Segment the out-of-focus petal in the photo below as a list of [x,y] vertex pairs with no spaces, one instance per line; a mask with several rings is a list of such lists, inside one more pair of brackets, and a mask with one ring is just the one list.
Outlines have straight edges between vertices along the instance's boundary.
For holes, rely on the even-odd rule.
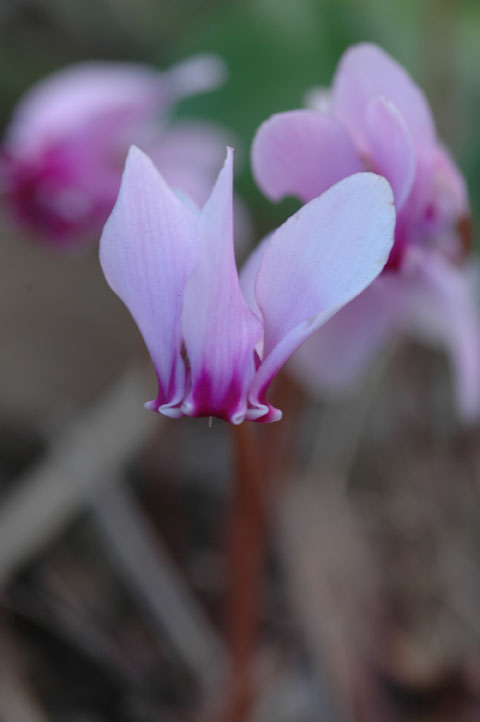
[[435,128],[430,108],[423,92],[416,84],[403,67],[394,60],[378,46],[366,42],[351,47],[345,52],[340,61],[335,74],[332,91],[332,112],[340,119],[363,152],[368,150],[364,119],[368,102],[375,97],[381,95],[390,99],[403,117],[412,135],[416,146],[432,145],[435,140]]
[[400,301],[401,284],[396,274],[385,274],[380,276],[358,296],[344,307],[312,335],[293,355],[289,363],[289,369],[301,385],[309,392],[319,395],[337,394],[350,391],[362,378],[373,360],[394,334],[402,308]]
[[478,419],[480,412],[480,317],[475,290],[472,286],[467,269],[458,269],[439,254],[433,251],[416,256],[413,262],[412,274],[405,289],[405,307],[404,324],[407,331],[421,340],[444,348],[450,357],[454,372],[458,412],[463,421],[468,423]]
[[160,171],[165,180],[171,188],[178,189],[190,197],[198,207],[202,207],[208,198],[216,178],[223,164],[225,156],[225,148],[231,141],[229,134],[223,129],[211,124],[193,121],[183,121],[165,129],[161,135],[148,145],[148,154]]
[[191,390],[182,407],[184,414],[194,416],[215,415],[233,423],[242,423],[246,412],[246,393],[255,372],[254,348],[261,334],[261,323],[247,305],[240,288],[233,250],[232,205],[232,151],[228,150],[227,158],[209,199],[202,210],[199,221],[199,237],[198,258],[195,269],[186,286],[182,316],[182,329],[190,366]]
[[104,229],[100,244],[100,261],[108,283],[126,305],[140,329],[156,369],[159,385],[158,398],[147,406],[169,416],[181,416],[178,406],[185,392],[185,367],[180,355],[181,345],[180,320],[184,288],[195,261],[197,238],[197,218],[172,193],[148,157],[133,147],[129,153],[118,199]]
[[319,113],[329,113],[331,109],[331,92],[329,87],[323,86],[314,86],[309,88],[304,95],[304,106]]
[[278,418],[278,414],[267,405],[264,394],[273,377],[296,348],[343,306],[364,290],[381,272],[386,262],[393,243],[395,216],[392,190],[385,178],[369,173],[362,173],[350,177],[337,184],[320,197],[307,204],[284,224],[271,236],[260,264],[256,285],[256,298],[264,320],[264,355],[250,392],[251,418],[256,411],[259,417]]
[[366,131],[370,147],[369,157],[374,171],[386,177],[392,187],[394,194],[397,211],[401,209],[411,190],[415,176],[416,164],[414,147],[411,134],[404,120],[392,102],[382,95],[373,99],[368,103],[366,111]]
[[133,121],[152,112],[162,101],[165,91],[162,75],[151,68],[139,64],[100,62],[84,62],[59,70],[32,87],[19,103],[7,130],[6,144],[11,152],[24,156],[31,156],[38,150],[53,144],[58,145],[62,138],[70,137],[77,132],[91,135],[105,130],[104,124],[108,122],[113,126],[124,127],[126,119]]
[[464,177],[456,165],[447,149],[443,145],[439,145],[435,148],[434,159],[434,181],[436,185],[438,194],[444,197],[448,197],[451,204],[450,211],[450,216],[459,218],[469,213],[468,191]]
[[454,225],[461,219],[470,215],[467,187],[463,176],[445,147],[437,145],[429,159],[430,180],[429,193],[425,200],[425,206],[428,214],[427,219],[428,225],[434,230],[440,229]]
[[[181,121],[167,129],[153,142],[147,144],[149,156],[158,167],[162,175],[171,188],[190,198],[198,208],[202,207],[208,198],[225,158],[225,147],[234,144],[232,134],[222,127],[199,121]],[[236,250],[242,250],[248,246],[252,237],[252,224],[249,211],[238,196],[234,196],[234,237]]]
[[220,86],[225,82],[228,73],[226,63],[218,56],[213,54],[203,53],[191,57],[178,63],[165,73],[168,79],[172,100],[177,100],[191,95],[203,93],[214,89]]
[[333,117],[308,110],[296,110],[275,115],[261,125],[257,132],[252,145],[252,163],[255,180],[264,193],[271,199],[277,201],[288,195],[293,195],[307,202],[318,196],[341,179],[364,169],[364,165],[358,156],[344,128]]

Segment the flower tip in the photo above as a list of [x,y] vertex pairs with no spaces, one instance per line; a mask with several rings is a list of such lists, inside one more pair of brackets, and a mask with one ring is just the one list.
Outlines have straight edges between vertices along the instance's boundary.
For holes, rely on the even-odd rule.
[[210,198],[214,195],[215,189],[222,185],[222,184],[228,177],[228,185],[230,189],[233,181],[233,170],[234,152],[234,148],[230,146],[226,146],[226,153],[224,162],[222,167],[218,175],[213,189]]
[[360,54],[364,56],[367,55],[379,57],[383,57],[387,55],[382,47],[372,42],[365,41],[365,42],[356,43],[347,48],[343,55],[342,59],[348,57],[354,57]]
[[136,161],[138,159],[142,159],[146,157],[146,155],[137,145],[133,144],[129,147],[126,159],[126,164],[132,161]]
[[124,167],[120,192],[121,194],[123,185],[127,183],[137,182],[143,178],[148,178],[148,183],[155,182],[153,179],[160,179],[162,185],[167,186],[163,177],[149,155],[142,150],[137,146],[133,144],[129,148]]
[[123,173],[126,174],[130,171],[136,168],[140,167],[150,160],[146,154],[136,145],[132,144],[129,148],[126,158]]
[[228,67],[225,61],[220,57],[216,55],[208,53],[200,53],[189,58],[179,63],[169,71],[169,76],[177,98],[213,90],[224,84],[228,76]]
[[204,53],[197,56],[198,60],[203,63],[204,78],[208,79],[210,88],[218,87],[224,84],[228,77],[228,66],[225,60],[219,56],[211,53]]

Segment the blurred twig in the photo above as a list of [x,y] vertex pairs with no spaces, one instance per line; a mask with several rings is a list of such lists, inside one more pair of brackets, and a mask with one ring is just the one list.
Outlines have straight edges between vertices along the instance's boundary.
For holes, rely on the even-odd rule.
[[260,680],[258,696],[249,722],[301,722],[305,720],[319,720],[331,722],[336,722],[329,714],[323,698],[320,698],[318,685],[312,683],[304,674],[304,670],[293,669],[288,665],[279,665],[277,660],[276,668],[270,671],[270,675],[264,675],[265,679]]
[[[368,561],[343,497],[330,493],[331,485],[324,486],[320,495],[318,485],[297,481],[294,488],[285,495],[279,512],[278,535],[279,547],[294,605],[305,633],[305,638],[315,663],[324,702],[328,707],[327,720],[353,720],[355,675],[360,671],[356,667],[354,652],[357,641],[352,633],[350,622],[352,604],[359,617],[362,613],[358,606],[366,592],[361,588],[373,584]],[[336,707],[340,699],[341,708]],[[335,697],[331,696],[332,687]]]
[[37,585],[27,584],[21,584],[16,587],[14,596],[7,596],[1,600],[1,606],[9,610],[49,632],[58,639],[81,651],[91,659],[97,662],[128,684],[139,684],[138,671],[131,660],[123,654],[105,631],[82,610],[75,609],[73,605],[69,605],[52,593],[48,593]]
[[35,469],[18,480],[14,491],[4,500],[0,509],[0,583],[4,584],[15,571],[37,553],[65,527],[74,515],[83,508],[88,498],[89,489],[102,478],[108,478],[117,471],[140,445],[152,423],[156,420],[154,415],[146,412],[139,401],[145,394],[141,369],[135,368],[123,377],[106,397],[69,428]]
[[131,590],[149,610],[154,621],[159,625],[161,632],[167,636],[184,662],[201,682],[205,691],[211,691],[227,673],[227,655],[222,643],[161,544],[148,525],[134,498],[123,483],[110,483],[99,496],[93,508],[111,553]]
[[146,412],[139,401],[145,394],[141,369],[134,369],[121,379],[108,396],[71,428],[37,467],[18,482],[15,492],[5,500],[0,511],[0,581],[5,583],[12,574],[35,553],[39,551],[69,523],[70,519],[95,497],[94,510],[124,575],[135,593],[139,594],[174,645],[179,654],[197,674],[206,687],[218,680],[219,669],[225,670],[225,657],[220,643],[157,540],[146,527],[145,521],[126,491],[109,482],[106,492],[97,496],[102,479],[120,479],[124,464],[139,447],[151,425],[158,422],[154,415]]
[[3,627],[0,632],[0,719],[4,722],[48,722],[46,715],[41,710],[28,687],[21,669],[22,665],[19,655],[17,640],[11,639],[11,634]]
[[334,484],[331,491],[340,496],[345,494],[352,468],[359,449],[367,420],[393,360],[402,348],[402,339],[396,337],[379,357],[355,394],[348,395],[343,401],[338,399],[334,402],[326,405],[320,418],[313,441],[308,471],[314,477],[321,467],[335,468],[335,475],[328,475],[323,479],[324,483],[334,479]]

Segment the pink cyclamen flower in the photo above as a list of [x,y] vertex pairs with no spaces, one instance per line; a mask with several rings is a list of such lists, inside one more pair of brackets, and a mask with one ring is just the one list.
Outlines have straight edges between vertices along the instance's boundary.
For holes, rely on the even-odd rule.
[[184,184],[184,190],[200,203],[222,162],[225,135],[206,124],[184,123],[180,129],[183,144],[188,143],[193,155],[189,165],[166,154],[165,148],[178,146],[177,137],[165,123],[166,115],[174,103],[186,96],[215,88],[225,80],[224,62],[214,56],[199,54],[163,72],[139,64],[116,62],[83,62],[58,71],[38,83],[27,92],[14,111],[2,145],[0,161],[1,184],[7,207],[16,221],[32,232],[34,236],[58,246],[67,247],[96,238],[115,202],[127,151],[133,141],[157,155],[165,174]]
[[232,175],[233,160],[231,150],[204,207],[199,212],[173,193],[148,157],[136,148],[130,149],[118,199],[104,229],[100,244],[100,261],[108,283],[128,307],[141,332],[156,369],[159,395],[146,406],[167,416],[216,416],[238,425],[245,420],[266,422],[281,419],[281,412],[270,405],[265,394],[274,376],[296,348],[335,312],[365,288],[381,272],[391,250],[395,217],[391,188],[384,179],[370,173],[357,174],[345,180],[305,206],[278,229],[250,256],[239,282],[233,250]]
[[431,112],[425,96],[402,67],[379,48],[371,44],[361,44],[348,49],[338,64],[331,89],[310,93],[311,108],[276,114],[259,128],[253,143],[252,160],[255,179],[268,197],[277,201],[287,195],[294,195],[307,203],[339,180],[359,171],[368,169],[387,178],[393,189],[397,214],[394,245],[384,272],[376,282],[332,319],[302,347],[292,360],[292,368],[309,387],[324,392],[336,392],[351,387],[389,338],[401,330],[446,348],[454,361],[458,411],[467,421],[480,413],[480,354],[479,321],[467,273],[462,266],[465,244],[461,229],[469,215],[467,191],[461,174],[437,137]]

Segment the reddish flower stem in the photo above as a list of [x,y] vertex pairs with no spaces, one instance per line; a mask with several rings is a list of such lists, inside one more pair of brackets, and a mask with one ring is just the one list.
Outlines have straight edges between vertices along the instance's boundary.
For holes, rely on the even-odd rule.
[[226,708],[225,722],[240,722],[246,718],[253,699],[253,663],[258,640],[260,615],[262,578],[266,553],[266,521],[263,494],[264,486],[257,445],[252,426],[248,423],[231,428],[234,444],[235,474],[232,504],[228,533],[228,559],[229,587],[226,624],[232,659],[232,686]]
[[267,551],[267,531],[269,507],[285,481],[292,461],[293,444],[296,437],[298,413],[304,404],[296,389],[285,374],[280,376],[274,389],[280,408],[288,408],[289,421],[259,427],[249,423],[231,427],[234,447],[235,474],[230,516],[228,523],[227,551],[229,582],[226,625],[228,639],[232,658],[232,681],[222,722],[245,722],[254,699],[254,664],[258,643],[262,597],[262,583]]

